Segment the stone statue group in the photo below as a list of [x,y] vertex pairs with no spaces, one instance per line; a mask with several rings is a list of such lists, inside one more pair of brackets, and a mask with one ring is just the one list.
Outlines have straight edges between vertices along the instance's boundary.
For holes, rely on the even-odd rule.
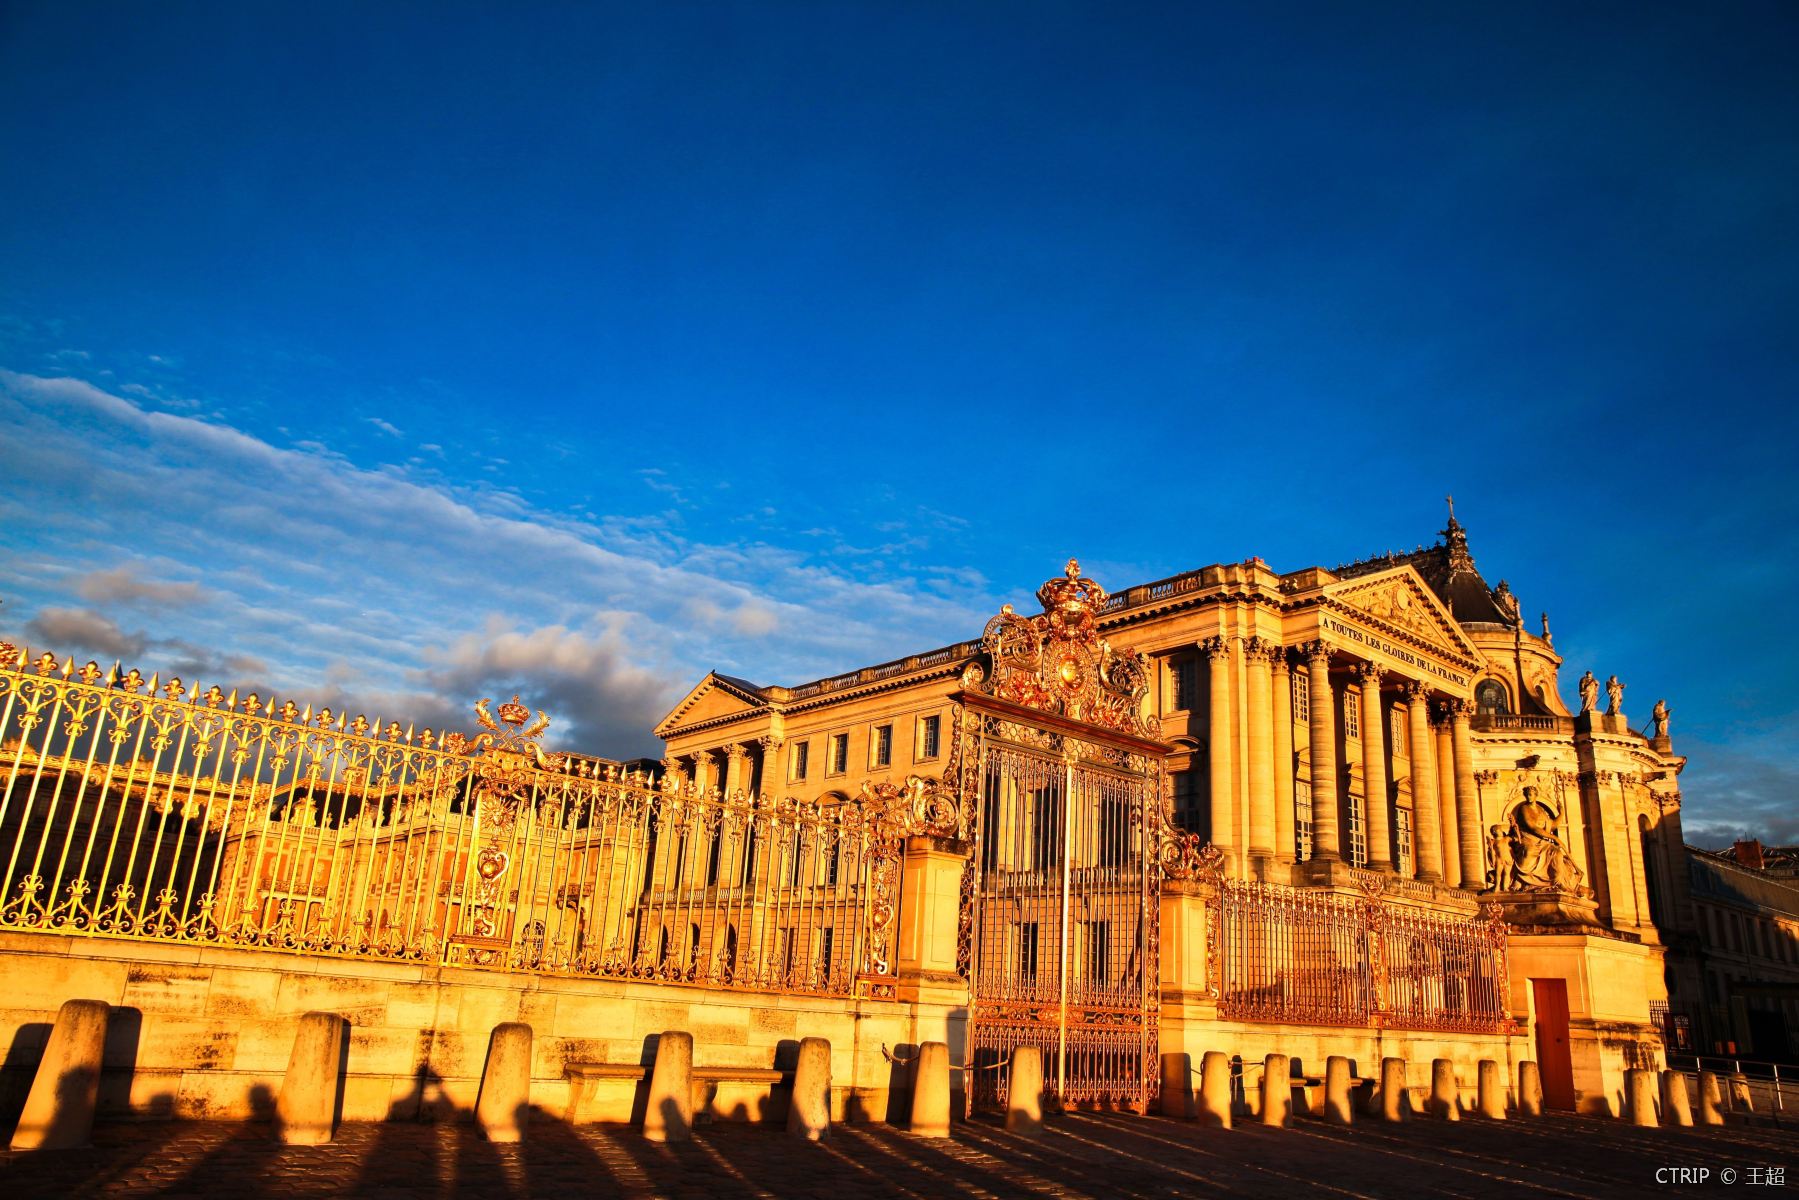
[[1488,862],[1487,891],[1530,891],[1535,890],[1576,891],[1583,875],[1556,835],[1556,811],[1536,798],[1536,789],[1527,785],[1523,790],[1523,799],[1510,813],[1508,825],[1491,825],[1487,841]]
[[[1578,684],[1581,703],[1580,711],[1583,715],[1597,710],[1600,685],[1590,668],[1583,675]],[[1625,687],[1615,674],[1610,676],[1604,685],[1608,700],[1605,715],[1617,716],[1622,714],[1623,695]],[[1670,710],[1664,700],[1658,700],[1652,710],[1649,737],[1664,738],[1668,736]]]

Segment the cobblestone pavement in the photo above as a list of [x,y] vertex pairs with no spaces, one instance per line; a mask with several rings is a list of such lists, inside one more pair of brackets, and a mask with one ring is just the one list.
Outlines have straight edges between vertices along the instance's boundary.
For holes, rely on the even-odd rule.
[[[388,1123],[345,1126],[329,1147],[283,1147],[262,1126],[209,1123],[107,1125],[97,1131],[93,1150],[0,1155],[0,1197],[75,1196],[515,1197],[534,1196],[902,1198],[1031,1196],[1133,1198],[1185,1196],[1463,1197],[1467,1198],[1640,1197],[1655,1191],[1766,1194],[1767,1169],[1799,1164],[1799,1132],[1736,1126],[1719,1129],[1637,1129],[1621,1122],[1559,1116],[1530,1121],[1442,1123],[1418,1120],[1397,1127],[1364,1123],[1347,1130],[1304,1121],[1284,1131],[1245,1125],[1227,1133],[1152,1117],[1080,1113],[1053,1120],[1044,1138],[1026,1141],[984,1122],[959,1126],[953,1140],[927,1142],[882,1125],[839,1126],[826,1144],[798,1142],[772,1126],[706,1125],[688,1145],[654,1146],[626,1128],[579,1127],[539,1118],[522,1146],[493,1146],[469,1124]],[[1710,1168],[1704,1185],[1658,1182],[1659,1168]]]

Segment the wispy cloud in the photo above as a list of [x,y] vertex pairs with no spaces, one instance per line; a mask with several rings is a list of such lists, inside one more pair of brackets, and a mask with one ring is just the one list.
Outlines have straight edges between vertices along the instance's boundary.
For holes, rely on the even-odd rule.
[[76,593],[90,602],[101,603],[111,602],[154,607],[185,607],[199,602],[205,594],[202,588],[195,582],[166,582],[142,577],[129,564],[93,572],[76,581]]
[[[178,660],[227,684],[253,684],[434,711],[446,720],[483,694],[517,691],[554,714],[564,743],[601,753],[651,753],[653,721],[706,669],[714,667],[772,682],[797,682],[970,634],[992,606],[979,581],[928,571],[847,569],[827,556],[761,543],[688,542],[650,512],[589,517],[540,511],[516,494],[389,466],[366,468],[322,443],[278,446],[219,422],[149,409],[82,380],[0,373],[0,422],[19,433],[0,442],[0,519],[9,529],[7,627],[28,629],[35,645],[114,658]],[[145,672],[171,663],[138,660]],[[649,467],[645,483],[667,482]]]

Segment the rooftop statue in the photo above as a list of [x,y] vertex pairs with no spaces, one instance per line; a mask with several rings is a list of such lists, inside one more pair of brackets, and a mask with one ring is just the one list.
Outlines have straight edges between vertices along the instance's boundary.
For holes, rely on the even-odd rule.
[[1650,736],[1654,738],[1664,738],[1668,737],[1670,711],[1666,704],[1665,699],[1658,699],[1652,710]]
[[1579,712],[1583,714],[1595,711],[1597,707],[1599,688],[1599,682],[1589,669],[1581,677],[1578,685],[1581,704]]
[[1615,675],[1610,676],[1606,684],[1608,699],[1607,715],[1621,715],[1624,686]]

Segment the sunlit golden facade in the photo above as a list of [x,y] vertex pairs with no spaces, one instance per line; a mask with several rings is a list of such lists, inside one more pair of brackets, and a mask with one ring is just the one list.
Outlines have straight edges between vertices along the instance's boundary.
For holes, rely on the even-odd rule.
[[[1113,648],[1142,654],[1149,671],[1144,710],[1164,751],[1163,802],[1173,822],[1217,849],[1226,884],[1263,885],[1268,906],[1354,900],[1370,888],[1414,918],[1474,921],[1495,905],[1504,922],[1503,1005],[1512,1022],[1506,1054],[1542,1060],[1551,1104],[1601,1106],[1625,1067],[1658,1062],[1663,1051],[1651,1011],[1667,1002],[1662,949],[1651,907],[1686,904],[1677,778],[1684,761],[1673,753],[1663,724],[1637,733],[1621,710],[1621,687],[1599,701],[1596,681],[1584,681],[1578,710],[1564,703],[1550,629],[1528,630],[1507,584],[1488,585],[1453,514],[1438,543],[1412,553],[1280,573],[1259,559],[1207,567],[1111,594],[1097,624]],[[728,791],[774,788],[828,803],[855,795],[865,781],[891,783],[942,772],[970,663],[982,661],[983,643],[973,640],[792,688],[710,674],[659,725],[669,770]],[[1290,994],[1259,1009],[1248,985],[1232,1000],[1233,971],[1252,981],[1266,952],[1218,945],[1190,949],[1213,966],[1184,966],[1178,905],[1164,895],[1161,1015],[1163,1047],[1211,1047],[1223,1031],[1311,1038],[1317,1054],[1374,1043],[1322,1041]],[[1379,1009],[1350,1023],[1388,1024]],[[1453,1004],[1437,1024],[1457,1024]],[[1283,995],[1299,971],[1281,974]],[[1260,1023],[1231,1025],[1245,1011]]]

